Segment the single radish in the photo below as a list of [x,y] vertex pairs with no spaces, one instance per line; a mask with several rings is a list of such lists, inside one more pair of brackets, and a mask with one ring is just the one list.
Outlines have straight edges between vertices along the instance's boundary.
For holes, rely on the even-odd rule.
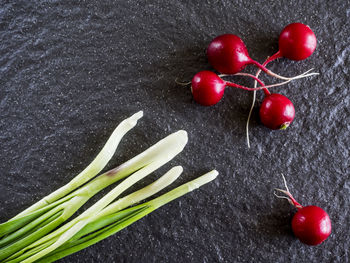
[[[301,23],[291,23],[284,28],[281,32],[279,38],[279,50],[274,54],[266,59],[266,61],[261,65],[265,67],[269,63],[279,58],[284,57],[289,59],[298,61],[303,60],[307,58],[312,55],[315,50],[317,45],[317,41],[316,37],[314,33],[309,26]],[[261,70],[256,73],[260,74]]]
[[244,69],[247,65],[253,63],[249,56],[248,51],[245,45],[242,40],[238,36],[231,34],[225,34],[217,37],[210,43],[207,49],[207,55],[209,62],[215,69],[221,73],[226,74],[234,74],[239,72]]
[[[303,60],[307,58],[312,55],[316,48],[317,42],[316,37],[313,31],[307,25],[300,23],[293,23],[286,26],[281,32],[279,38],[279,50],[274,54],[266,59],[266,61],[261,65],[265,66],[269,63],[279,58],[284,57],[293,60]],[[258,77],[261,71],[260,68],[255,76]]]
[[278,198],[284,198],[288,200],[292,205],[296,207],[298,211],[294,214],[292,221],[292,229],[295,236],[302,242],[308,245],[314,246],[320,244],[328,238],[331,233],[331,221],[328,214],[321,208],[317,206],[306,206],[304,207],[297,202],[291,194],[287,186],[286,181],[282,174],[286,190],[274,189],[285,194],[287,196],[279,196],[275,194]]
[[269,70],[267,68],[256,61],[250,58],[246,47],[242,40],[238,36],[231,34],[225,34],[217,37],[210,43],[207,49],[207,55],[209,62],[215,69],[221,73],[226,74],[235,74],[239,72],[245,68],[248,64],[253,64],[260,68],[264,72],[272,76],[280,79],[289,80],[295,79],[295,77],[291,78],[284,77],[276,74]]
[[193,95],[195,101],[204,106],[210,106],[215,104],[219,102],[223,96],[226,84],[224,80],[221,79],[218,75],[213,72],[209,71],[201,71],[194,76],[192,80],[191,91]]
[[293,120],[295,115],[295,111],[293,103],[286,97],[280,94],[274,93],[270,94],[269,92],[266,93],[267,90],[264,90],[266,95],[265,99],[263,101],[259,112],[260,118],[263,124],[267,127],[273,130],[280,129],[284,130],[290,125]]
[[[280,86],[285,84],[291,81],[291,80],[267,86],[264,86],[264,83],[254,76],[250,74],[246,73],[238,73],[235,75],[247,76],[252,78],[258,82],[262,86],[253,88],[246,87],[232,82],[225,81],[219,76],[215,73],[210,71],[199,71],[193,78],[191,84],[191,91],[196,102],[202,105],[206,106],[210,106],[215,104],[219,102],[223,96],[226,86],[228,86],[245,90],[252,91],[264,89],[269,93],[266,88],[270,88]],[[302,77],[307,76],[308,74],[299,76]],[[224,74],[220,76],[225,76]]]
[[279,51],[268,59],[271,61],[279,57],[284,57],[289,59],[298,61],[303,60],[309,57],[315,51],[317,44],[316,36],[309,26],[301,23],[293,23],[288,25],[284,28],[280,34],[279,39]]

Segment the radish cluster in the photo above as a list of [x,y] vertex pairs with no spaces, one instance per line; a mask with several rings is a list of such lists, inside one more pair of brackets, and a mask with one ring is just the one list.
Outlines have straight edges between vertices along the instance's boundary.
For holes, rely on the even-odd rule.
[[[265,126],[273,130],[280,129],[286,129],[294,119],[295,111],[293,104],[288,98],[280,94],[268,92],[268,88],[283,85],[295,79],[302,78],[317,74],[318,73],[308,73],[309,71],[294,77],[283,77],[273,72],[266,68],[267,64],[276,59],[283,57],[293,60],[303,60],[310,56],[316,48],[316,36],[308,26],[301,23],[292,23],[284,28],[279,37],[279,51],[270,57],[262,64],[254,60],[250,57],[247,49],[242,39],[235,35],[231,34],[227,34],[221,35],[212,40],[207,49],[207,56],[209,62],[221,75],[208,71],[202,71],[193,76],[191,90],[195,101],[202,105],[207,106],[213,105],[217,103],[222,99],[226,86],[238,88],[246,90],[264,90],[265,98],[261,105],[259,113],[261,121]],[[245,87],[232,82],[225,81],[221,78],[230,75],[241,75],[253,78],[255,82],[254,88]],[[269,75],[279,79],[285,80],[284,82],[266,86],[258,78],[261,71]],[[240,72],[249,64],[255,65],[259,69],[256,76]],[[260,83],[258,88],[256,83]]]

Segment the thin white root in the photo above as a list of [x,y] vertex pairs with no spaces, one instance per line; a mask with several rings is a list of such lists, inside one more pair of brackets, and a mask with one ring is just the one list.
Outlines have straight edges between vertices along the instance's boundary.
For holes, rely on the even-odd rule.
[[[248,116],[246,126],[246,132],[247,144],[248,148],[250,148],[249,131],[249,126],[250,120],[254,107],[256,99],[256,91],[254,91],[253,94],[253,99],[252,103]],[[260,74],[261,70],[259,69],[256,74],[257,79]],[[257,86],[257,82],[258,81],[254,80],[254,88],[258,87]]]
[[274,192],[274,195],[279,198],[286,199],[287,199],[289,203],[296,207],[298,209],[303,208],[303,206],[298,203],[291,194],[289,190],[287,185],[286,180],[283,174],[281,174],[284,182],[284,187],[285,185],[286,190],[284,190],[276,188],[274,190],[282,193],[287,196],[280,196],[278,195]]
[[290,192],[287,185],[286,180],[283,174],[280,175],[282,176],[284,183],[285,187],[288,193],[290,193]]
[[228,76],[233,76],[237,74],[237,73],[233,75],[226,74],[222,74],[218,75],[220,78]]
[[[307,77],[315,75],[317,75],[320,73],[312,73],[306,74],[312,70],[313,69],[311,69],[299,75],[283,82],[273,84],[264,86],[261,86],[257,89],[259,90],[267,88],[271,88],[281,86],[286,84],[292,81],[293,80]],[[252,75],[247,73],[237,73],[233,75],[236,76],[243,76],[252,77]],[[254,85],[254,89],[258,88],[257,87],[256,83],[257,81],[255,79]],[[231,75],[227,75],[223,74],[219,76],[222,77],[229,76]],[[257,74],[256,77],[258,76]]]
[[178,81],[178,78],[175,79],[176,84],[183,86],[187,86],[187,85],[191,84],[191,81],[186,82],[182,82]]
[[318,75],[320,73],[314,73],[306,74],[312,70],[313,69],[309,69],[309,70],[301,74],[294,77],[287,77],[281,76],[272,72],[269,69],[267,73],[267,74],[271,76],[275,77],[279,79],[286,80],[292,80],[306,77],[314,75]]
[[275,188],[275,190],[283,193],[284,194],[289,195],[290,194],[289,191],[283,190],[284,189]]
[[[281,196],[279,195],[274,192],[274,194],[277,198],[284,199],[288,200],[289,203],[293,205],[293,203],[291,199],[290,198],[285,196]],[[278,189],[276,187],[275,191],[280,191],[284,193],[286,192],[284,190]]]
[[[254,90],[253,93],[253,99],[252,103],[248,116],[246,126],[246,132],[247,144],[248,148],[250,148],[249,131],[249,124],[250,120],[254,107],[256,99],[256,90]],[[257,81],[255,81],[254,88],[256,88],[256,85]]]
[[[308,70],[308,71],[289,80],[283,82],[270,85],[264,86],[264,88],[271,88],[284,85],[292,81],[293,80],[299,79],[315,75],[317,75],[320,73],[313,73],[305,74],[311,70]],[[240,73],[243,74],[245,73]]]

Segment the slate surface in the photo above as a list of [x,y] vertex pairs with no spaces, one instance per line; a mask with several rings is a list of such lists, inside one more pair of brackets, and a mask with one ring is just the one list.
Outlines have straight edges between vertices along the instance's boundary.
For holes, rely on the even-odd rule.
[[[239,1],[0,1],[0,221],[5,221],[41,198],[69,181],[91,161],[119,122],[139,110],[144,110],[145,116],[122,142],[115,156],[106,169],[114,167],[174,131],[185,128],[189,134],[189,142],[184,151],[171,162],[146,179],[148,184],[172,166],[182,164],[184,173],[174,186],[192,179],[213,168],[221,173],[216,181],[160,209],[116,235],[61,261],[66,262],[349,262],[350,179],[349,162],[350,132],[348,73],[350,47],[350,3],[346,1]],[[270,131],[260,124],[258,116],[259,102],[255,107],[251,127],[251,149],[246,148],[245,123],[253,94],[245,91],[227,89],[222,101],[214,107],[202,107],[193,101],[189,88],[176,85],[175,79],[187,81],[199,70],[210,69],[205,56],[205,49],[212,38],[223,33],[235,33],[244,40],[252,57],[261,62],[277,50],[278,36],[283,27],[292,22],[302,22],[311,26],[317,36],[318,44],[316,52],[304,62],[294,62],[282,59],[271,64],[270,69],[283,75],[293,76],[313,67],[320,76],[293,82],[278,90],[293,101],[296,109],[295,122],[285,131]],[[300,243],[291,232],[290,221],[295,210],[288,203],[273,196],[273,188],[282,186],[281,172],[285,175],[294,196],[304,205],[313,204],[323,207],[330,215],[333,225],[332,235],[325,243],[317,247],[309,247]],[[253,85],[251,81],[237,77],[236,81],[246,85]],[[249,66],[246,71],[254,73],[256,68]],[[271,83],[275,80],[264,76],[263,80]],[[261,91],[257,96],[260,103],[263,97]]]

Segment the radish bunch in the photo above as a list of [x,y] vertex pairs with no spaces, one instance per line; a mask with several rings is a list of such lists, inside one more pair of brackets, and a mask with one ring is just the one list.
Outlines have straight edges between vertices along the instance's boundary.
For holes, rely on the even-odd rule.
[[[295,112],[293,104],[288,98],[283,95],[269,92],[268,88],[280,86],[293,80],[318,74],[316,73],[308,73],[310,70],[300,75],[293,77],[287,77],[281,76],[267,69],[266,65],[277,58],[284,57],[293,60],[303,60],[310,56],[314,51],[316,47],[316,36],[308,26],[300,23],[294,23],[285,27],[282,31],[279,38],[279,51],[270,57],[262,64],[261,64],[249,57],[248,51],[244,43],[238,36],[231,34],[227,34],[221,35],[212,40],[207,49],[207,56],[209,62],[221,75],[208,71],[202,71],[193,76],[191,90],[195,101],[202,105],[207,106],[213,105],[219,102],[223,96],[226,85],[227,86],[254,91],[264,89],[265,98],[262,103],[260,109],[260,117],[263,124],[270,129],[286,129],[294,119]],[[232,82],[225,81],[221,78],[230,75],[241,75],[249,77],[255,80],[254,88],[245,87]],[[266,86],[258,78],[261,71],[278,79],[284,80],[284,82]],[[249,63],[259,68],[256,76],[241,72]],[[259,82],[259,87],[256,86]]]

